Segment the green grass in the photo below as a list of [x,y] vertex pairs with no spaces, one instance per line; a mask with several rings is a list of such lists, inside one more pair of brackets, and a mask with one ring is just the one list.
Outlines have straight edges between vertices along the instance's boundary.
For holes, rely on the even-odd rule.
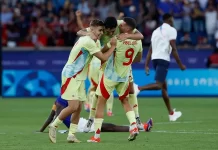
[[[81,150],[97,150],[95,149],[104,150],[133,150],[193,150],[218,150],[218,98],[172,98],[172,105],[177,109],[182,111],[183,115],[176,123],[169,123],[167,112],[163,102],[160,98],[149,98],[139,99],[139,104],[141,119],[146,122],[148,118],[152,117],[154,121],[154,127],[150,133],[141,132],[136,141],[130,142],[127,141],[128,133],[102,133],[101,136],[102,143],[86,143],[86,141],[93,133],[86,134],[81,132],[77,134],[78,139],[82,140],[84,142],[77,144],[70,144],[66,143],[66,134],[58,134],[57,143],[55,144],[50,143],[47,133],[33,133],[40,128],[50,111],[54,99],[40,98],[33,98],[29,99],[0,99],[0,150],[66,150],[70,149]],[[111,117],[105,117],[105,122],[109,122],[121,125],[124,124],[128,124],[125,114],[117,99],[115,100],[114,111],[115,116]],[[81,115],[87,118],[88,114],[84,110]],[[59,129],[66,129],[63,125]]]

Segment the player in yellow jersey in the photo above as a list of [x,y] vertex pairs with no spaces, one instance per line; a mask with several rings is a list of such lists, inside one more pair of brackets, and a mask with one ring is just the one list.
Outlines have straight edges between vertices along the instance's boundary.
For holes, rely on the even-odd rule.
[[[104,33],[102,36],[100,40],[103,46],[104,45],[110,40],[110,38],[116,35],[118,35],[118,39],[123,40],[128,39],[139,40],[143,39],[143,35],[136,29],[133,30],[132,33],[126,34],[121,32],[121,28],[126,25],[124,20],[115,20],[117,19],[113,17],[109,17],[105,19],[105,28]],[[134,109],[135,115],[137,121],[137,125],[139,129],[143,129],[143,126],[141,122],[139,117],[138,104],[137,98],[135,94],[134,95],[133,81],[133,77],[131,72],[130,83],[130,96],[129,100]],[[90,112],[89,121],[87,124],[85,131],[88,133],[93,122],[93,120],[95,113],[96,108],[97,98],[95,95],[93,98],[94,93],[95,90],[92,90],[91,94],[89,94],[93,97],[92,101],[92,103]],[[89,75],[92,75],[88,78],[92,79],[96,78],[96,82],[94,83],[98,83],[98,81],[96,77],[97,76],[100,74],[100,78],[106,63],[103,65],[100,71],[100,73],[96,71],[99,69],[94,66],[93,67],[91,62],[90,67],[93,71],[93,74],[91,70]],[[113,104],[112,97],[114,95],[111,95],[111,96],[107,102],[107,107],[109,108],[107,114],[113,114],[109,111],[110,107],[112,111],[112,105],[109,104]],[[87,35],[92,36],[88,31],[87,33],[88,28],[84,30],[80,30],[77,34],[80,36],[82,36]],[[100,61],[94,59],[92,61],[96,64],[97,62],[100,66]],[[91,80],[91,85],[93,85]],[[95,84],[95,87],[96,87],[97,84]],[[92,88],[92,89],[96,89],[97,88]],[[117,23],[117,27],[116,25]]]
[[[130,123],[130,135],[128,139],[130,141],[135,140],[136,136],[139,134],[138,129],[136,124],[136,120],[134,111],[133,111],[128,99],[129,95],[129,80],[132,62],[139,62],[142,57],[142,44],[141,40],[134,40],[128,39],[123,41],[119,40],[117,42],[116,50],[108,60],[104,73],[99,84],[97,88],[96,94],[98,95],[98,102],[97,106],[96,115],[94,121],[95,135],[87,142],[100,142],[100,136],[101,128],[103,120],[104,112],[104,108],[107,100],[114,89],[116,89],[123,107],[126,113],[128,119]],[[135,29],[136,23],[134,19],[126,17],[124,18],[125,24],[121,28],[121,32],[126,33],[131,33]],[[111,47],[110,42],[103,48],[103,52]]]
[[91,21],[90,26],[91,33],[93,34],[92,38],[89,36],[80,37],[73,47],[71,51],[67,62],[62,71],[62,79],[61,94],[61,98],[68,101],[68,106],[62,110],[58,116],[51,124],[49,130],[49,137],[51,142],[56,143],[56,129],[62,122],[66,117],[72,114],[70,127],[67,139],[68,142],[80,142],[74,135],[77,129],[78,123],[80,115],[82,104],[86,99],[85,86],[84,82],[87,76],[88,66],[93,56],[94,55],[102,61],[106,61],[114,51],[116,44],[116,40],[113,38],[111,41],[112,46],[107,52],[103,53],[101,51],[100,41],[99,40],[102,34],[103,34],[104,24],[102,21],[96,19]]
[[[100,68],[103,69],[104,69],[104,65],[102,68],[101,65],[102,65],[100,60],[98,58],[94,57],[93,58],[89,66],[88,78],[89,78],[90,83],[90,87],[88,93],[88,100],[85,105],[85,110],[88,111],[89,111],[91,104],[91,110],[89,119],[90,118],[94,118],[95,112],[96,99],[95,98],[92,102],[92,97],[94,96],[97,86],[99,82],[99,76],[101,76],[102,72],[101,74]],[[107,17],[105,20],[105,26],[104,33],[101,38],[100,41],[102,46],[109,41],[110,41],[111,37],[113,36],[117,26],[117,22],[116,18],[112,17]],[[112,116],[113,100],[113,95],[111,95],[111,96],[107,102],[107,114],[108,116]],[[87,35],[92,36],[89,31],[90,31],[90,28],[86,28],[86,29],[78,31],[77,35],[82,36]]]

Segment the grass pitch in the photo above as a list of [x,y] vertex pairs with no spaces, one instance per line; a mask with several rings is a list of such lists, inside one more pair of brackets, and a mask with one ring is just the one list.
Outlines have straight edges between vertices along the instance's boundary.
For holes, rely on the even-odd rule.
[[[67,134],[57,134],[57,143],[53,144],[49,141],[47,133],[35,133],[36,130],[39,130],[50,111],[55,98],[30,98],[20,99],[5,98],[0,100],[0,150],[66,150],[70,149],[81,150],[97,150],[95,149],[104,150],[153,150],[218,150],[218,98],[171,98],[172,105],[183,113],[182,117],[176,122],[169,122],[167,111],[161,98],[139,98],[139,105],[141,120],[145,122],[148,118],[152,117],[154,121],[154,126],[151,132],[147,133],[145,132],[141,132],[135,141],[131,142],[127,141],[128,133],[101,133],[101,143],[87,143],[86,140],[90,138],[94,133],[77,133],[77,137],[83,142],[78,144],[70,144],[66,142]],[[105,122],[114,123],[120,125],[125,125],[129,123],[122,108],[117,99],[116,98],[114,105],[114,117],[105,117]],[[82,111],[82,117],[88,118],[88,112]],[[58,129],[67,129],[63,125]]]

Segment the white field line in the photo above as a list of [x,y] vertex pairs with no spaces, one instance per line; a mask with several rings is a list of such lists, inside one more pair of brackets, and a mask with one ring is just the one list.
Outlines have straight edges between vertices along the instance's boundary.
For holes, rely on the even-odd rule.
[[156,124],[190,124],[197,123],[201,123],[204,121],[184,121],[180,122],[176,121],[178,122],[154,122],[154,126]]
[[160,133],[175,134],[205,134],[214,135],[218,135],[218,133],[207,132],[201,131],[200,133],[198,129],[197,133],[196,131],[184,131],[186,130],[182,131],[167,131],[163,130],[161,131],[150,131],[153,132]]

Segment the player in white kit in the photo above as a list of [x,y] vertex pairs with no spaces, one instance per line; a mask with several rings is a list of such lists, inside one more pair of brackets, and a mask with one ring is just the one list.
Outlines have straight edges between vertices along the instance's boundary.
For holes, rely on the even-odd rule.
[[147,90],[162,90],[162,96],[169,113],[169,120],[171,121],[175,121],[183,114],[179,111],[175,111],[175,109],[172,109],[167,91],[167,85],[166,78],[170,62],[170,56],[171,52],[181,70],[185,70],[186,68],[182,63],[177,52],[176,44],[177,32],[175,28],[173,26],[173,19],[172,15],[168,14],[164,14],[166,15],[163,15],[163,24],[155,30],[152,34],[151,41],[151,45],[148,52],[145,63],[145,70],[147,75],[149,75],[149,64],[150,60],[152,60],[154,69],[155,69],[155,77],[156,83],[154,83],[143,86],[136,88],[139,90],[137,93],[140,91]]

